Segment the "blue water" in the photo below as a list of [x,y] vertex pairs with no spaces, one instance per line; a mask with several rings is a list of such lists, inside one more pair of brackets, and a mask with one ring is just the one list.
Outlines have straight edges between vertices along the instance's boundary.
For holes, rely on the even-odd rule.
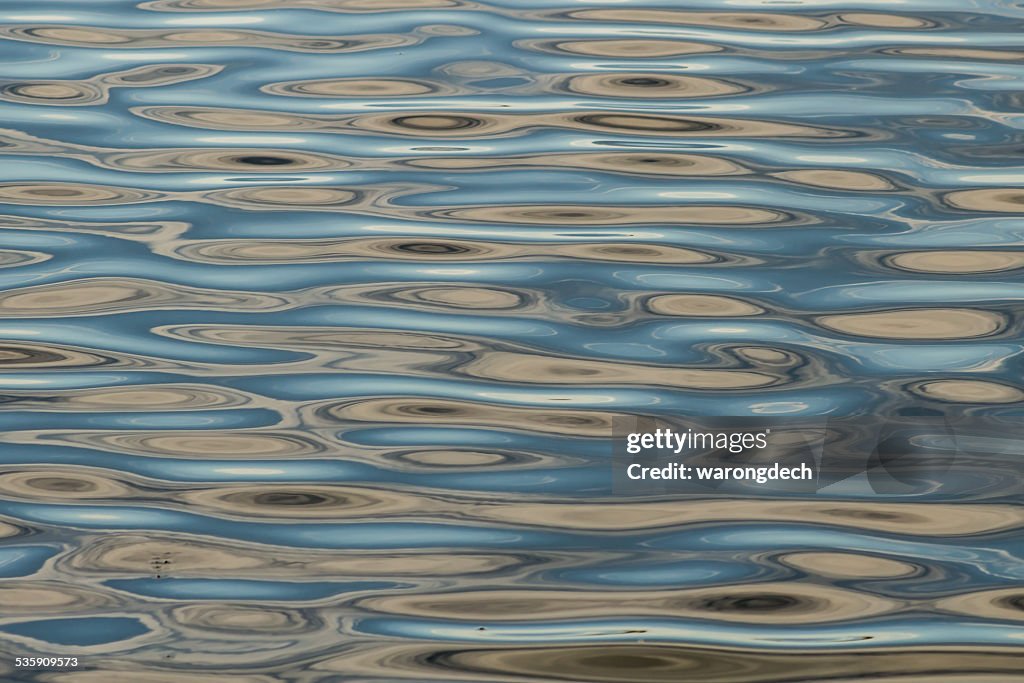
[[[913,405],[1009,420],[1022,416],[1021,312],[1024,260],[1024,5],[1006,0],[681,1],[461,0],[8,0],[0,8],[0,499],[0,671],[6,680],[129,681],[723,681],[1022,681],[1022,511],[1015,495],[882,499],[849,485],[815,495],[625,497],[612,494],[609,435],[614,416],[866,417]],[[75,655],[77,673],[11,669],[15,657]]]

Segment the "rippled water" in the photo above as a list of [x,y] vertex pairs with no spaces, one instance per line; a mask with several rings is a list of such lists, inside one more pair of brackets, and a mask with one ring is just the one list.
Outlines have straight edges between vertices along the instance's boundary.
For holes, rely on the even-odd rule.
[[[1022,511],[1015,498],[937,502],[844,496],[627,499],[611,495],[609,423],[618,414],[810,416],[871,414],[912,403],[1016,418],[1020,409],[1024,118],[1024,7],[1008,0],[628,0],[617,2],[554,0],[49,0],[0,3],[0,154],[0,430],[0,666],[9,680],[114,681],[716,681],[1021,681]],[[75,673],[11,671],[14,656],[77,654],[86,666]]]

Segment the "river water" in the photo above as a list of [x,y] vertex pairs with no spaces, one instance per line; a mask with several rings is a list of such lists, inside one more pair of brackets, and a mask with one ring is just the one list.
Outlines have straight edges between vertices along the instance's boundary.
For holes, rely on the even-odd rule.
[[[6,680],[171,682],[458,681],[712,682],[1021,680],[1022,511],[1015,496],[940,500],[855,495],[630,497],[612,494],[608,432],[615,415],[868,416],[904,404],[1015,418],[1020,412],[1024,118],[1024,7],[1008,0],[639,0],[576,2],[569,0],[49,0],[0,3],[0,563],[0,664]],[[79,656],[77,671],[13,670],[15,656]]]

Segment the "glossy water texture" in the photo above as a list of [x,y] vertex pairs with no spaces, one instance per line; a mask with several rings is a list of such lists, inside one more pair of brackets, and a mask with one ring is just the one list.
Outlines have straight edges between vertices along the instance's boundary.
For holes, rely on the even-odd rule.
[[[1024,222],[1024,6],[1009,0],[488,0],[13,0],[0,3],[0,515],[0,673],[7,679],[69,682],[570,681],[602,682],[1005,681],[1024,679],[1023,512],[1013,496],[963,500],[888,500],[851,491],[802,497],[626,499],[610,495],[608,425],[617,414],[807,416],[872,414],[911,404],[1018,418],[1024,392],[1020,344]],[[77,672],[11,671],[13,656],[78,655],[86,666]]]

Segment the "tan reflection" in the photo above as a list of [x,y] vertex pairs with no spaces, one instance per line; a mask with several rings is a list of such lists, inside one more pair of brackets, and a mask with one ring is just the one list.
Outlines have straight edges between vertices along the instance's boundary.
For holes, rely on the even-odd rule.
[[[542,295],[530,290],[521,291],[465,285],[447,286],[439,284],[418,286],[398,285],[346,285],[315,290],[309,294],[309,301],[359,303],[380,306],[395,306],[405,309],[460,311],[474,312],[488,311],[495,315],[513,314],[522,315],[546,315],[551,313],[550,306],[539,299]],[[382,349],[375,350],[378,354]]]
[[971,592],[938,600],[935,604],[935,609],[950,613],[967,616],[973,619],[1002,620],[1019,622],[1024,621],[1024,591],[1017,587],[1013,587]]
[[248,310],[264,311],[279,310],[293,304],[283,297],[244,292],[205,290],[151,281],[114,278],[95,278],[86,280],[58,283],[11,290],[0,294],[0,314],[9,317],[37,317],[41,314],[52,317],[164,309]]
[[346,169],[353,165],[352,161],[336,156],[270,148],[234,149],[172,150],[149,149],[142,151],[123,151],[103,152],[97,155],[97,162],[107,167],[135,172],[160,173],[196,170],[218,170],[248,173],[276,173],[300,171],[321,171]]
[[434,113],[410,113],[397,116],[392,114],[380,115],[376,114],[353,117],[346,122],[353,129],[396,135],[419,137],[466,138],[482,137],[507,133],[531,125],[528,118],[509,115],[493,115],[477,113],[457,113],[438,112]]
[[585,410],[569,410],[553,408],[535,408],[507,407],[483,403],[425,398],[421,399],[386,398],[364,400],[351,403],[325,406],[323,415],[337,421],[376,422],[399,424],[462,424],[477,427],[494,427],[591,437],[606,437],[610,432],[613,413]]
[[564,258],[614,262],[691,264],[720,262],[718,257],[692,249],[654,244],[624,243],[572,243],[522,242],[502,243],[480,240],[464,240],[445,238],[392,237],[386,238],[304,239],[262,239],[180,241],[156,251],[190,260],[229,264],[238,262],[262,263],[326,262],[335,261],[376,259],[417,261],[466,262],[517,259],[537,259]]
[[748,169],[732,161],[707,155],[656,152],[642,153],[613,153],[547,154],[532,156],[498,157],[430,157],[406,161],[410,166],[451,170],[462,170],[547,167],[586,168],[631,175],[670,176],[717,176],[750,173]]
[[852,131],[769,121],[701,116],[688,117],[665,114],[655,115],[606,111],[543,114],[491,114],[441,111],[334,115],[292,114],[273,111],[189,106],[143,106],[131,108],[132,114],[162,122],[211,130],[242,131],[320,131],[334,133],[363,134],[367,131],[410,138],[481,138],[519,134],[541,127],[638,135],[656,134],[668,137],[728,137],[846,138],[855,135]]
[[653,58],[718,52],[724,50],[720,46],[697,42],[656,39],[621,39],[617,40],[537,41],[520,41],[523,45],[540,49],[584,55],[624,58]]
[[733,12],[709,12],[674,10],[633,9],[593,9],[572,11],[568,14],[573,18],[588,20],[619,22],[635,22],[676,25],[690,25],[710,27],[766,31],[812,31],[825,28],[828,22],[814,17],[779,13]]
[[421,350],[477,351],[483,348],[480,343],[448,336],[414,332],[395,332],[383,330],[348,330],[333,328],[275,327],[226,326],[179,326],[168,328],[158,328],[153,331],[177,338],[262,348],[336,349],[340,346],[375,349],[389,348],[398,349]]
[[447,84],[396,78],[340,78],[330,79],[291,81],[271,84],[261,87],[262,91],[278,95],[300,97],[378,98],[383,97],[402,97],[432,95],[451,95],[460,92]]
[[368,11],[422,9],[433,9],[463,7],[473,7],[472,3],[466,3],[455,0],[343,0],[339,3],[328,0],[299,0],[311,3],[313,6],[322,7],[340,6],[346,9]]
[[688,117],[665,115],[631,114],[612,112],[591,112],[585,113],[554,116],[551,122],[570,128],[580,128],[603,132],[612,131],[623,134],[655,134],[668,137],[725,137],[729,138],[764,137],[826,138],[850,137],[851,133],[841,130],[776,122],[734,118],[698,117]]
[[[810,665],[816,676],[828,676],[828,680],[835,680],[850,668],[849,655],[791,654],[771,657],[755,651],[741,652],[673,646],[603,644],[599,646],[574,646],[454,653],[448,666],[465,667],[475,672],[483,670],[497,674],[529,676],[541,679],[569,675],[574,679],[597,683],[665,683],[698,678],[704,683],[774,683]],[[958,657],[934,658],[930,651],[924,658],[920,653],[890,656],[889,666],[899,675],[887,679],[891,683],[902,682],[907,671],[925,670],[932,673],[940,665],[946,670],[964,671],[968,667],[999,670],[988,652],[977,652],[973,657],[957,652]],[[875,674],[883,664],[874,660],[884,658],[886,654],[875,654],[866,663],[862,655],[858,661]],[[1007,653],[1002,658],[1002,666],[1013,668],[1015,660]],[[966,682],[974,679],[960,677],[948,679]]]
[[734,350],[740,357],[759,364],[772,365],[790,365],[799,361],[799,357],[787,351],[768,347],[741,347]]
[[691,176],[710,176],[733,175],[749,173],[747,169],[732,161],[707,155],[652,152],[648,153],[613,153],[562,155],[547,155],[541,158],[545,161],[573,168],[578,167],[641,175]]
[[402,457],[402,460],[430,467],[484,467],[504,463],[506,459],[499,454],[470,451],[420,451],[406,454]]
[[214,130],[261,131],[283,131],[314,130],[325,126],[324,122],[316,117],[266,111],[246,110],[235,110],[223,108],[199,107],[164,107],[150,107],[132,108],[133,113],[158,121],[180,125]]
[[53,255],[40,252],[22,250],[0,249],[0,268],[23,266],[29,265],[46,261],[51,259]]
[[268,566],[273,563],[272,557],[263,558],[251,553],[235,552],[228,546],[221,547],[210,543],[165,539],[157,542],[130,536],[111,538],[91,546],[84,546],[71,556],[70,563],[75,570],[81,572],[93,571],[152,574],[156,572],[170,576],[185,576],[214,571],[222,575],[228,572],[240,572]]
[[[92,234],[132,241],[151,243],[160,243],[172,240],[187,231],[190,227],[189,223],[175,221],[159,222],[133,221],[117,222],[85,222],[65,220],[54,220],[8,215],[0,215],[0,220],[5,226],[19,230],[64,233],[73,233]],[[43,260],[52,258],[48,255]]]
[[83,80],[12,81],[5,85],[0,92],[0,98],[10,101],[29,104],[75,106],[106,103],[110,89],[118,87],[152,87],[179,83],[207,77],[218,73],[225,67],[218,65],[188,64],[177,64],[167,63],[102,74]]
[[0,98],[9,101],[41,105],[86,105],[105,102],[107,98],[106,92],[92,83],[84,82],[68,81],[64,82],[38,82],[16,83],[6,85],[0,93]]
[[483,59],[471,59],[452,62],[440,67],[439,71],[450,78],[475,80],[485,78],[489,79],[502,77],[525,78],[529,76],[530,72],[512,65],[498,61]]
[[23,471],[0,474],[0,495],[21,498],[53,500],[83,500],[125,498],[135,495],[136,490],[119,482],[89,471],[71,467],[49,467]]
[[459,286],[439,287],[424,287],[408,288],[395,294],[396,299],[446,308],[477,310],[495,310],[517,308],[522,304],[522,297],[514,292],[492,288]]
[[860,26],[879,28],[894,28],[898,29],[927,28],[936,26],[933,22],[918,17],[904,16],[876,13],[852,12],[838,15],[838,19],[845,23]]
[[888,51],[895,54],[946,58],[981,59],[1003,61],[1024,60],[1024,52],[1007,50],[995,50],[961,47],[950,47],[905,47],[893,48]]
[[[71,348],[0,340],[0,368],[16,368],[20,369],[62,367],[85,367],[105,365],[111,364],[108,357],[76,349]],[[122,360],[122,363],[133,364],[129,361]]]
[[[862,683],[864,677],[851,672],[851,658],[855,656],[857,671],[871,671],[871,683],[1006,683],[1006,672],[1020,669],[1019,655],[1010,647],[981,646],[935,647],[868,648],[855,653],[793,648],[775,651],[748,647],[714,647],[685,644],[654,644],[613,642],[607,639],[599,644],[513,644],[481,643],[415,643],[358,645],[317,664],[317,669],[366,678],[378,677],[381,671],[420,681],[484,680],[583,681],[590,683],[675,683],[698,680],[702,683],[779,683],[793,677],[794,672],[813,671],[811,680],[839,683]],[[609,629],[598,634],[612,637],[623,632]]]
[[514,557],[476,553],[443,553],[399,550],[386,552],[300,549],[201,539],[184,539],[173,536],[151,536],[123,533],[104,536],[77,550],[66,559],[71,569],[84,575],[99,573],[105,574],[152,575],[155,567],[168,576],[205,576],[209,577],[301,579],[336,577],[408,577],[459,576],[497,572],[511,567],[522,561]]
[[783,222],[789,217],[785,214],[774,210],[733,206],[704,206],[694,205],[672,206],[610,206],[588,205],[517,205],[513,206],[498,206],[455,208],[431,214],[455,219],[494,223],[544,224],[565,225],[631,225],[657,223],[682,224],[750,225]]
[[830,578],[863,579],[872,579],[902,577],[910,576],[919,570],[913,565],[899,561],[871,555],[848,552],[801,552],[797,553],[788,553],[780,558],[785,564],[807,572],[812,575]]
[[962,339],[989,336],[1002,330],[1006,323],[1004,316],[998,313],[980,310],[935,308],[931,309],[912,309],[830,315],[818,317],[818,323],[829,329],[850,335],[890,339]]
[[227,486],[183,494],[182,498],[189,506],[233,515],[281,518],[334,519],[352,517],[368,517],[411,513],[428,514],[432,505],[428,497],[378,489],[337,486],[296,486],[265,484],[248,486]]
[[178,384],[89,389],[54,392],[46,402],[35,403],[29,397],[19,398],[19,405],[32,405],[34,410],[59,410],[97,412],[116,412],[146,410],[191,410],[242,406],[253,403],[253,398],[241,393],[215,386]]
[[139,29],[46,25],[8,25],[0,28],[0,36],[9,39],[50,45],[131,49],[172,48],[208,46],[213,47],[252,47],[305,53],[346,53],[415,44],[419,39],[413,36],[387,35],[312,36],[240,29],[212,28],[168,29]]
[[974,211],[1024,214],[1024,188],[1014,189],[983,189],[956,191],[945,195],[945,200],[951,205],[958,208]]
[[20,35],[26,38],[55,43],[61,43],[75,45],[102,45],[109,47],[130,42],[130,38],[122,34],[97,28],[49,26],[40,28],[27,27],[18,32],[11,32],[16,36]]
[[608,384],[654,385],[690,389],[715,390],[730,390],[760,388],[777,383],[780,378],[764,373],[742,370],[699,368],[688,369],[570,358],[563,358],[502,352],[491,352],[461,368],[463,372],[477,377],[509,382],[552,384],[582,384],[598,386]]
[[70,443],[127,454],[182,458],[229,458],[248,459],[310,456],[324,452],[328,446],[316,440],[309,433],[234,432],[230,431],[208,432],[191,432],[187,431],[163,432],[154,430],[149,432],[43,432],[49,441]]
[[552,251],[554,255],[593,260],[633,263],[696,264],[701,263],[716,263],[721,261],[717,256],[686,248],[654,244],[612,243],[600,245],[589,245],[585,244],[565,245]]
[[[724,354],[718,365],[711,367],[668,367],[635,363],[543,356],[523,350],[494,351],[481,341],[417,333],[333,331],[328,328],[286,328],[183,326],[170,328],[155,328],[154,332],[175,338],[245,347],[271,348],[312,353],[313,358],[267,367],[266,372],[332,368],[350,371],[444,377],[453,372],[502,381],[545,384],[647,384],[705,390],[753,389],[787,382],[787,370],[801,361],[796,354],[768,349],[739,349],[732,358]],[[497,315],[505,311],[544,313],[546,309],[532,305],[513,308],[485,308]],[[390,299],[362,299],[345,292],[339,300],[387,303]],[[458,307],[448,302],[442,307],[448,310],[479,310],[460,300]],[[736,359],[761,367],[753,370],[736,368]],[[497,302],[473,300],[469,304],[495,306]],[[415,304],[427,311],[440,305]]]
[[816,170],[801,170],[787,171],[774,174],[775,176],[792,182],[815,187],[848,191],[889,191],[897,189],[894,185],[884,178],[875,174],[859,171],[821,169]]
[[56,205],[112,205],[140,203],[160,199],[164,195],[154,192],[122,187],[52,182],[54,183],[11,183],[0,185],[0,202],[19,205],[41,206]]
[[923,382],[912,387],[912,391],[924,397],[953,403],[994,404],[1012,403],[1024,400],[1024,391],[1018,388],[995,382],[980,380],[956,379],[948,379]]
[[383,12],[416,9],[439,9],[474,6],[459,0],[150,0],[139,5],[144,9],[159,11],[241,11],[255,9],[275,9],[308,8],[324,11],[341,12]]
[[[330,328],[305,328],[261,330],[257,328],[216,328],[183,326],[154,329],[155,333],[186,340],[260,348],[276,348],[293,352],[300,350],[310,353],[307,357],[293,362],[282,362],[260,369],[265,373],[288,373],[320,371],[326,368],[348,371],[414,375],[443,375],[466,353],[481,353],[484,344],[472,341],[426,335],[392,333],[333,332]],[[347,296],[341,300],[379,302]],[[317,301],[331,301],[330,296]]]
[[[327,154],[317,154],[296,150],[283,150],[271,147],[222,147],[170,148],[148,147],[143,150],[123,150],[119,148],[80,144],[38,137],[10,129],[0,129],[0,154],[51,157],[60,156],[78,160],[97,167],[132,171],[138,173],[170,173],[204,170],[240,171],[246,173],[280,173],[288,171],[339,170],[357,165],[370,168],[389,168],[392,164],[391,160],[353,159]],[[70,224],[74,221],[49,221],[8,215],[7,219],[25,225],[48,223],[53,225]],[[110,223],[109,233],[118,227],[127,233],[141,225],[157,223],[121,223]],[[185,225],[182,223],[166,223],[170,225]]]
[[219,64],[197,64],[161,63],[101,75],[94,78],[113,87],[146,87],[168,85],[191,81],[220,73],[225,67]]
[[314,370],[330,369],[351,372],[367,372],[405,375],[410,377],[417,376],[443,377],[447,375],[451,366],[460,360],[460,356],[449,352],[409,351],[382,348],[362,351],[340,348],[333,351],[327,351],[316,354],[315,360],[309,362],[308,367]]
[[223,263],[242,262],[273,263],[324,262],[359,259],[376,259],[422,261],[467,261],[507,259],[540,252],[540,248],[481,241],[409,237],[401,238],[294,239],[205,240],[183,243],[175,248],[175,255],[192,260]]
[[112,609],[115,603],[111,597],[87,588],[69,585],[67,582],[53,583],[36,580],[7,580],[0,587],[0,601],[6,615],[35,614],[81,614]]
[[906,252],[889,256],[887,260],[892,267],[915,272],[953,274],[972,274],[1012,270],[1024,267],[1024,252],[983,250],[932,250],[928,251]]
[[359,602],[360,607],[374,611],[424,618],[499,621],[527,621],[615,617],[647,617],[702,618],[728,622],[775,624],[805,624],[866,618],[893,611],[900,603],[869,594],[820,585],[786,582],[696,588],[668,591],[639,591],[479,590],[462,592],[367,598]]
[[263,634],[280,636],[307,633],[317,630],[315,623],[304,618],[302,611],[277,607],[204,604],[192,604],[173,609],[173,618],[176,623],[189,629],[197,629],[214,632],[220,636],[234,632],[244,633],[250,636]]
[[579,94],[609,97],[642,98],[693,98],[728,95],[747,91],[747,88],[718,79],[690,76],[682,76],[665,73],[639,73],[618,72],[609,74],[593,74],[573,76],[569,78],[565,86],[568,90]]
[[717,295],[679,294],[666,294],[653,297],[647,301],[646,305],[651,312],[662,315],[679,316],[712,317],[739,317],[757,315],[765,312],[761,307],[739,299]]
[[449,553],[439,554],[426,552],[356,553],[347,551],[336,553],[334,559],[321,559],[310,563],[311,571],[339,575],[387,577],[392,576],[403,577],[414,576],[461,576],[496,572],[515,566],[520,560],[508,556],[467,553]]
[[[873,677],[872,683],[1001,683],[1005,683],[1005,679],[1002,674],[952,673],[934,672],[917,675],[906,675],[898,674],[893,676]],[[856,675],[851,678],[844,677],[830,679],[830,683],[863,683],[863,677]]]
[[222,205],[240,208],[267,210],[294,210],[298,208],[305,210],[331,210],[353,203],[359,196],[356,192],[344,189],[324,187],[265,186],[256,188],[240,188],[207,192],[204,196],[206,200]]
[[[184,673],[180,671],[148,671],[132,668],[130,675],[130,683],[275,683],[276,677],[254,674],[224,674]],[[56,678],[46,679],[65,683],[112,683],[129,680],[124,677],[125,672],[123,668],[112,669],[96,668],[85,671],[72,670],[58,674]]]
[[857,503],[837,501],[803,501],[797,502],[757,500],[708,499],[689,501],[617,504],[609,503],[505,503],[482,507],[476,513],[477,517],[497,522],[569,529],[618,531],[656,528],[698,523],[731,523],[743,521],[756,521],[803,524],[810,523],[917,536],[939,536],[962,534],[994,533],[1024,525],[1024,510],[1008,505]]

